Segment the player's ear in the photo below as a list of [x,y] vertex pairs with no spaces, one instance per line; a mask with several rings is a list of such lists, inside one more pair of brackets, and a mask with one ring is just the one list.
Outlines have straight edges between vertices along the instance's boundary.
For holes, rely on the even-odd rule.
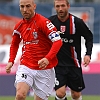
[[69,10],[70,7],[70,4],[67,4]]
[[34,4],[34,9],[36,9],[36,4]]

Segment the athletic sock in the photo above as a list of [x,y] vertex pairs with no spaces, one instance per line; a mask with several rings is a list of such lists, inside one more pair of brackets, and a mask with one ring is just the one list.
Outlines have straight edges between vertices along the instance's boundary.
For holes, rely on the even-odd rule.
[[56,100],[67,100],[66,95],[62,98],[60,98],[56,96],[55,99]]
[[77,99],[73,99],[72,97],[72,100],[82,100],[82,96],[81,96]]

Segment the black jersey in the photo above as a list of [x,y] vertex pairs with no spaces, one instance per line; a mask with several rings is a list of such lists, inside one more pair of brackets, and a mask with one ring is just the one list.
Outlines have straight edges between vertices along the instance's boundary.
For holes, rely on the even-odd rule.
[[60,21],[58,17],[56,16],[58,15],[54,15],[49,18],[54,25],[56,26],[57,30],[62,32],[65,34],[60,34],[61,37],[63,42],[63,45],[57,55],[58,59],[59,63],[58,61],[58,66],[75,66],[80,67],[81,65],[81,36],[84,37],[85,41],[86,51],[86,55],[87,55],[91,56],[93,44],[93,35],[92,33],[82,19],[79,18],[71,14],[69,14],[69,18],[64,22]]

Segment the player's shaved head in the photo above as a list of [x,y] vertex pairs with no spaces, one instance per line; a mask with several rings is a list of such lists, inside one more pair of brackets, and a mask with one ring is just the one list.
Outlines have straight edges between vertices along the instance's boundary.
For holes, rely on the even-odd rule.
[[35,3],[35,0],[19,0],[19,4],[22,2],[26,2]]
[[35,0],[19,0],[19,4],[21,13],[26,20],[28,20],[34,16],[36,7]]

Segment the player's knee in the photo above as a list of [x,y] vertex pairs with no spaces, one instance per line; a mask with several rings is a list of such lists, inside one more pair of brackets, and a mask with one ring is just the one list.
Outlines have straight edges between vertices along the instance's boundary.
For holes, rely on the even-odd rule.
[[73,92],[72,94],[72,98],[75,99],[79,98],[81,95],[81,93],[79,92]]
[[25,100],[26,96],[25,93],[21,93],[17,92],[16,96],[16,100]]
[[59,98],[63,98],[66,94],[66,92],[64,91],[60,91],[56,92],[56,94]]

